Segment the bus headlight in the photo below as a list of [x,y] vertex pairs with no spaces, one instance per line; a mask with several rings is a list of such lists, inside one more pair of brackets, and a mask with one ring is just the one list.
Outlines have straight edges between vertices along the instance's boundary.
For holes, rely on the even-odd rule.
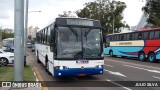
[[102,65],[97,65],[96,68],[102,68]]
[[58,68],[61,70],[63,70],[63,67],[61,66]]

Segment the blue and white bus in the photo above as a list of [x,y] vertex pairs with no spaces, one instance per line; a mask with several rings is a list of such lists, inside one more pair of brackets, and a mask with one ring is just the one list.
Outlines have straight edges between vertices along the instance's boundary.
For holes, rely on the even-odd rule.
[[40,62],[45,65],[46,71],[50,73],[54,76],[85,76],[92,75],[103,74],[103,63],[104,65],[103,49],[102,28],[100,23],[98,20],[94,20],[81,18],[66,18],[58,17],[60,18],[56,18],[54,22],[44,28],[39,30],[36,34],[36,42],[35,47],[36,45],[36,50],[37,62],[40,63]]

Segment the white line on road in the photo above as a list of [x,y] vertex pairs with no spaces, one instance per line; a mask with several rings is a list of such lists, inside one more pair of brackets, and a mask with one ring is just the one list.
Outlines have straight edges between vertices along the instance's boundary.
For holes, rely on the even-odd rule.
[[131,89],[119,84],[108,79],[106,80],[108,81],[121,87],[127,90],[133,90]]
[[153,78],[160,79],[160,77],[152,76]]
[[123,63],[124,64],[129,64],[139,66],[151,68],[158,69],[160,69],[159,67],[150,66],[139,64],[132,63],[128,62],[120,61],[109,59],[105,59],[113,62]]
[[138,67],[128,65],[124,65],[122,66],[130,67],[142,70],[155,73],[160,73],[160,71],[155,70],[151,70]]
[[124,75],[119,72],[115,72],[104,69],[106,71],[111,74],[120,76],[124,77],[128,77]]
[[112,65],[108,65],[104,64],[105,66],[114,67]]

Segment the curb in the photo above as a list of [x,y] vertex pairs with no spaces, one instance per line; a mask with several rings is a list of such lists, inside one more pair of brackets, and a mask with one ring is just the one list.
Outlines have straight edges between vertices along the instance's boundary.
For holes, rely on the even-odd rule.
[[[33,69],[32,65],[31,67],[33,72],[35,77],[36,77],[36,81],[39,81],[35,72]],[[41,87],[37,87],[38,90],[42,90],[42,88]]]

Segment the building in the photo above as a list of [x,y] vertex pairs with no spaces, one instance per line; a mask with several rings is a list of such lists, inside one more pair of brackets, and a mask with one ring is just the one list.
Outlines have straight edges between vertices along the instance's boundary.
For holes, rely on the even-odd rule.
[[30,26],[28,29],[28,35],[29,39],[33,39],[36,38],[36,33],[39,28],[36,26],[37,27]]
[[136,31],[145,27],[146,27],[147,23],[148,25],[147,21],[148,15],[144,13],[143,13],[138,23],[134,28],[132,26],[132,30],[135,31]]

